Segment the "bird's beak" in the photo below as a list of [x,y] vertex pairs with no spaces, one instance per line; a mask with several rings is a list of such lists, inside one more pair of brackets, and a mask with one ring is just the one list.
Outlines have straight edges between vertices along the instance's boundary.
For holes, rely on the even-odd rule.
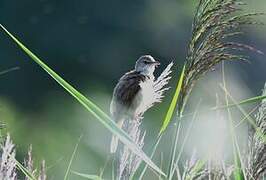
[[153,64],[157,67],[158,65],[159,67],[160,63],[159,61],[156,61],[151,64]]

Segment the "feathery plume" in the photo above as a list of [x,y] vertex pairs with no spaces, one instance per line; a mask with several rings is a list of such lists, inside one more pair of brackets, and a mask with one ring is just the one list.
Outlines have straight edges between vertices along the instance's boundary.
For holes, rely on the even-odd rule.
[[[35,177],[37,177],[37,170],[34,166],[34,163],[32,153],[32,146],[31,144],[28,151],[28,155],[26,160],[25,158],[25,166],[28,172]],[[41,167],[39,171],[38,170],[39,175],[38,176],[38,180],[45,180],[47,179],[45,167],[45,163],[44,159],[41,163]],[[26,177],[25,176],[25,180],[30,180],[30,178]]]
[[[144,104],[138,109],[139,115],[133,120],[126,120],[123,126],[123,128],[129,135],[136,144],[141,148],[144,146],[144,142],[145,132],[141,132],[140,126],[143,118],[144,113],[156,103],[160,103],[162,100],[164,96],[164,92],[170,88],[165,88],[171,78],[170,76],[169,76],[172,71],[171,70],[172,65],[173,67],[173,63],[170,63],[156,80],[151,83],[153,84],[140,84],[140,86],[146,85],[144,86],[149,86],[150,87],[141,88],[148,92],[142,92],[150,94],[146,96],[144,94],[143,98],[148,97],[148,98],[143,100]],[[139,166],[141,162],[141,159],[130,151],[128,147],[124,146],[123,147],[119,153],[119,162],[118,166],[117,179],[122,180],[128,180],[135,172]]]
[[[235,42],[231,42],[228,38],[243,33],[239,30],[242,25],[256,25],[263,24],[253,19],[258,15],[262,15],[264,13],[258,13],[238,14],[242,9],[240,8],[244,3],[238,0],[199,0],[199,4],[198,4],[192,25],[192,35],[189,43],[185,66],[184,77],[177,104],[177,115],[181,118],[189,96],[198,79],[215,68],[215,66],[223,61],[238,60],[247,61],[247,57],[240,55],[238,51],[249,50],[262,54],[262,52],[256,49],[251,46]],[[175,132],[175,136],[171,152],[172,152],[171,156],[173,160],[170,163],[170,172],[174,169],[173,165],[177,144],[178,130],[176,127]]]
[[[16,170],[17,163],[15,157],[16,153],[15,152],[15,146],[12,141],[9,134],[6,135],[5,141],[1,144],[1,148],[0,150],[1,154],[0,165],[0,179],[3,180],[17,180],[17,168]],[[27,173],[31,173],[31,176],[35,177],[36,171],[34,167],[32,155],[32,147],[31,145],[28,151],[28,155],[24,162]],[[39,174],[38,180],[46,180],[45,165],[43,160]],[[30,180],[30,178],[26,176],[25,176],[24,180]]]
[[189,179],[198,180],[229,180],[232,175],[235,167],[231,166],[226,167],[223,162],[219,165],[218,164],[214,165],[213,165],[211,160],[207,161],[209,162],[202,165],[198,165],[204,163],[202,162],[195,157],[196,153],[194,152],[191,157],[191,159],[186,161],[182,175],[181,175],[180,171],[181,172],[179,168],[177,168],[177,179],[180,180],[185,180]]
[[[32,145],[30,145],[28,152],[27,160],[26,158],[24,161],[24,163],[27,170],[33,175],[37,172],[36,171],[34,168],[32,154]],[[30,180],[26,175],[25,180]]]
[[39,174],[38,180],[46,180],[47,178],[46,172],[45,161],[43,160],[41,164],[41,168]]
[[[263,99],[261,103],[257,113],[255,117],[255,121],[256,125],[260,130],[261,134],[256,133],[254,129],[250,126],[249,139],[249,147],[248,166],[248,171],[249,179],[259,179],[263,177],[263,175],[266,171],[266,145],[264,140],[262,136],[266,136],[266,99]],[[266,96],[266,82],[264,88],[262,95]]]
[[17,178],[16,168],[15,153],[15,149],[9,134],[8,134],[5,140],[4,144],[1,144],[1,151],[0,168],[0,179],[5,180],[16,180]]
[[189,45],[186,62],[185,77],[181,91],[181,96],[179,100],[179,112],[183,109],[190,93],[197,80],[207,72],[213,70],[216,65],[223,61],[236,60],[242,60],[246,61],[249,58],[241,55],[236,51],[249,50],[262,54],[262,52],[248,45],[229,41],[227,38],[241,34],[244,32],[239,31],[241,25],[256,25],[263,24],[253,19],[256,16],[264,14],[261,13],[236,14],[242,10],[240,7],[245,4],[241,1],[233,0],[200,0],[194,18],[192,26],[192,36]]

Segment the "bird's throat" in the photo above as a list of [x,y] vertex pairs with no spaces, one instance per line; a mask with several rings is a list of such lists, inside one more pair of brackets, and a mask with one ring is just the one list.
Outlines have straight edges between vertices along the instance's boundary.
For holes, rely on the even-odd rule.
[[154,78],[153,72],[143,72],[145,71],[139,73],[143,75],[146,77],[151,80],[155,79]]

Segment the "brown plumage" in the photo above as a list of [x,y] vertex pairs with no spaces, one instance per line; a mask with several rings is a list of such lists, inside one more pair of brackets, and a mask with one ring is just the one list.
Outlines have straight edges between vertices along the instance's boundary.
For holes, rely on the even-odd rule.
[[118,121],[121,117],[126,115],[131,116],[136,112],[132,112],[140,105],[141,99],[141,94],[139,94],[139,100],[135,99],[139,92],[141,88],[140,86],[140,82],[143,82],[150,77],[140,74],[141,73],[134,70],[129,72],[122,76],[115,88],[114,91],[113,95],[113,99],[111,107],[111,113],[114,119],[114,120]]
[[[153,82],[154,78],[153,73],[155,69],[155,66],[159,65],[159,62],[155,61],[152,56],[146,55],[140,57],[137,61],[134,70],[128,72],[120,78],[120,79],[114,90],[113,95],[112,101],[110,106],[110,110],[112,117],[117,123],[118,127],[123,128],[123,123],[126,119],[133,120],[138,114],[137,110],[139,106],[143,103],[144,95],[142,89],[141,83],[145,83],[149,81]],[[118,144],[118,140],[114,135],[111,144],[111,153],[115,152]]]

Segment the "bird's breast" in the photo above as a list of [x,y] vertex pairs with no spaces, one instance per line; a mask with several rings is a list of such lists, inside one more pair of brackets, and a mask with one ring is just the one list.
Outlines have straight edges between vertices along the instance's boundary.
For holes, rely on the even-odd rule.
[[137,100],[139,105],[137,110],[140,114],[143,111],[145,111],[147,107],[151,100],[152,102],[154,95],[153,81],[151,80],[146,80],[140,83],[140,90],[137,95],[136,98],[136,102]]

